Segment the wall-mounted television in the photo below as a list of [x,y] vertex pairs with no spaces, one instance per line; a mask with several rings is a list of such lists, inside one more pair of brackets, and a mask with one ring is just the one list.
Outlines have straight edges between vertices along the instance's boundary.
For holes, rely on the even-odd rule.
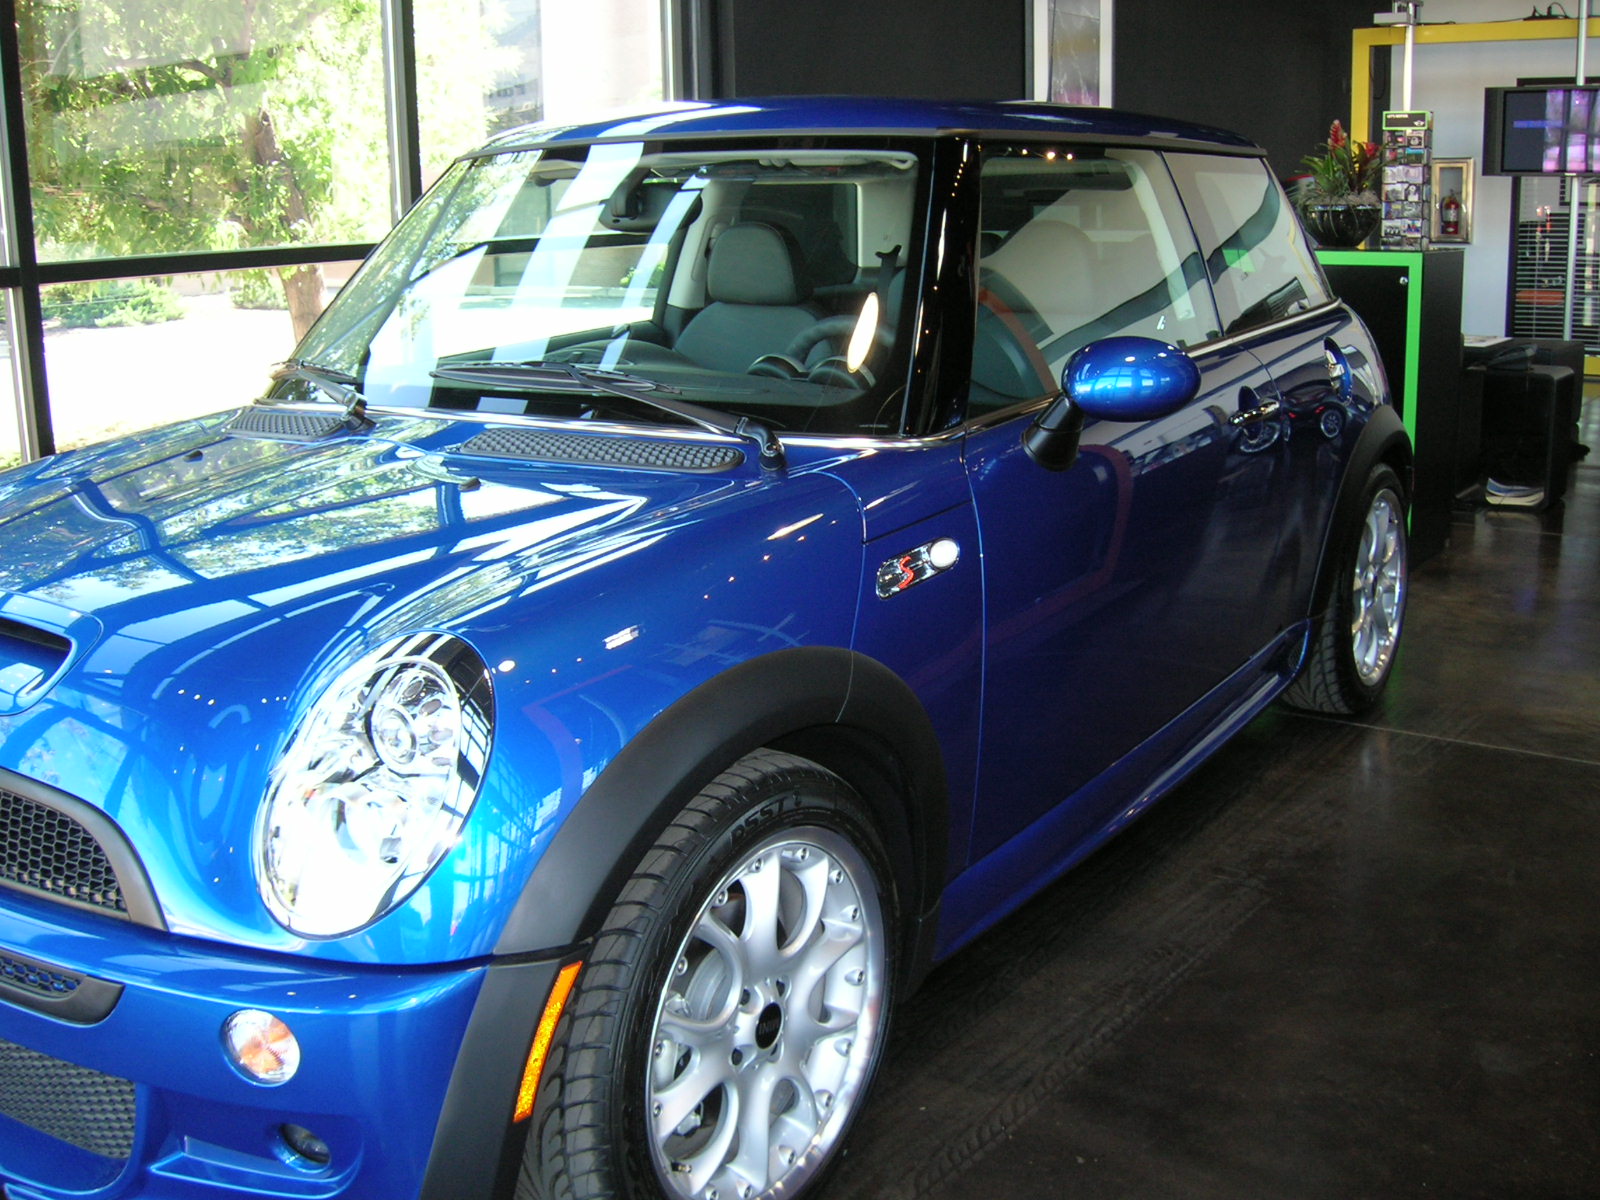
[[1555,84],[1551,85],[1486,88],[1483,156],[1485,175],[1600,174],[1600,85]]

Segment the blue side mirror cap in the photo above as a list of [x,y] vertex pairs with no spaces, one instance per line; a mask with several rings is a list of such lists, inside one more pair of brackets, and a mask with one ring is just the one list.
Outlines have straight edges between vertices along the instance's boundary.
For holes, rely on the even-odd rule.
[[1166,416],[1192,401],[1199,392],[1201,377],[1195,362],[1181,349],[1155,339],[1133,336],[1118,336],[1093,342],[1076,351],[1065,366],[1061,380],[1063,391],[1086,417],[1124,423],[1142,422]]

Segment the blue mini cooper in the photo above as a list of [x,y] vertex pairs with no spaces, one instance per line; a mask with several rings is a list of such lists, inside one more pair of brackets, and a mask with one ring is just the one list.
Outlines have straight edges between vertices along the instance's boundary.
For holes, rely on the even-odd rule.
[[0,477],[0,1173],[13,1200],[144,1197],[727,1200],[814,1195],[866,1098],[897,1002],[920,977],[1121,829],[1276,697],[1325,713],[1361,710],[1385,687],[1402,629],[1411,451],[1366,330],[1333,296],[1260,150],[1234,135],[1166,120],[1049,106],[815,100],[688,105],[611,124],[519,130],[462,158],[379,247],[253,405],[29,464]]

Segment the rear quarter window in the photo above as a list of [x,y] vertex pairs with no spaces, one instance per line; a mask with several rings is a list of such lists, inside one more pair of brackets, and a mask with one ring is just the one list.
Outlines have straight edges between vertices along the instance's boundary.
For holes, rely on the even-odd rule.
[[1330,297],[1323,275],[1285,194],[1261,160],[1174,152],[1166,156],[1193,222],[1226,334],[1238,333],[1326,302]]

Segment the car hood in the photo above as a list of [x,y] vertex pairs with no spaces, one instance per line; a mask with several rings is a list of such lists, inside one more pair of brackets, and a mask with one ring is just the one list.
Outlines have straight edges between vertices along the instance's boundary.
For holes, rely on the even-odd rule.
[[74,453],[11,474],[0,489],[0,520],[12,551],[0,565],[0,592],[34,597],[117,626],[141,621],[150,613],[231,600],[246,603],[270,589],[274,605],[287,599],[281,588],[327,590],[331,577],[350,578],[379,567],[388,574],[428,556],[437,566],[460,557],[479,562],[517,552],[548,551],[646,513],[724,491],[746,480],[667,473],[628,473],[624,488],[607,489],[619,476],[536,471],[531,464],[487,461],[454,453],[477,429],[443,420],[388,418],[369,434],[309,442],[230,436],[219,421],[200,421]]
[[[671,559],[717,558],[716,546],[761,541],[716,520],[716,512],[756,512],[762,531],[783,526],[788,502],[799,499],[807,513],[837,512],[835,538],[860,544],[860,522],[853,500],[827,478],[787,476],[782,488],[749,463],[719,472],[621,470],[473,457],[458,451],[482,424],[389,415],[366,432],[304,443],[229,435],[225,417],[191,422],[37,463],[0,477],[0,534],[8,551],[0,566],[0,768],[54,787],[107,813],[142,857],[171,929],[232,941],[304,949],[263,915],[246,860],[265,778],[299,716],[339,669],[376,643],[422,628],[458,633],[500,670],[496,703],[511,712],[532,675],[510,670],[583,614],[623,629],[649,593],[626,573],[631,555],[660,588],[672,588]],[[399,952],[379,936],[347,949],[350,957],[391,960],[447,957],[431,931],[428,950]],[[475,940],[492,945],[487,925]]]

